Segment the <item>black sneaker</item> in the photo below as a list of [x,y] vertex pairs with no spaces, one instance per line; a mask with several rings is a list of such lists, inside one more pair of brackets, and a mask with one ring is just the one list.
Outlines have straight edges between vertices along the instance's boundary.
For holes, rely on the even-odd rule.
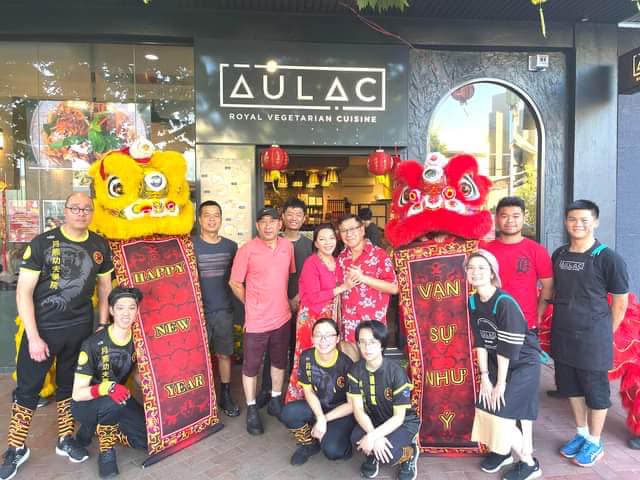
[[268,404],[271,398],[271,392],[262,390],[257,394],[256,399],[256,405],[258,409],[261,409]]
[[66,435],[63,439],[58,441],[55,451],[58,456],[67,456],[72,463],[82,463],[90,457],[86,448],[79,445],[72,435]]
[[240,410],[238,406],[234,403],[229,389],[223,387],[220,396],[220,400],[219,405],[222,410],[227,416],[232,417],[236,417],[240,415]]
[[0,467],[0,480],[9,480],[15,476],[19,467],[29,458],[30,452],[26,445],[19,449],[10,446],[5,453],[3,463]]
[[119,475],[116,456],[115,448],[111,448],[105,452],[99,454],[98,460],[98,464],[99,474],[100,478],[108,478],[113,477]]
[[264,433],[264,430],[257,406],[255,405],[251,405],[247,407],[246,416],[246,428],[248,433],[254,435],[260,435]]
[[376,455],[369,455],[361,465],[360,471],[362,476],[365,478],[374,478],[378,475],[379,471],[379,463],[375,456]]
[[310,457],[320,452],[321,448],[318,442],[314,442],[309,445],[300,445],[296,450],[292,456],[290,461],[291,465],[297,466],[306,463]]
[[91,429],[87,424],[81,424],[76,434],[75,438],[77,443],[82,447],[88,447],[91,443],[95,432],[95,428]]
[[521,461],[517,462],[502,478],[505,480],[529,480],[538,478],[542,476],[542,471],[540,468],[538,460],[534,458],[534,465],[531,466]]
[[513,458],[510,454],[506,455],[502,455],[492,452],[482,461],[480,466],[481,470],[487,473],[495,473],[503,467],[509,465],[513,463]]
[[413,453],[410,459],[400,464],[400,468],[398,476],[398,480],[415,480],[417,477],[417,463],[419,456],[419,451],[416,445],[412,445]]
[[36,408],[42,408],[48,405],[51,401],[53,397],[51,396],[47,397],[39,397],[39,399]]
[[281,415],[283,407],[282,396],[278,396],[276,397],[272,397],[267,406],[267,413],[270,415],[275,417],[279,419]]

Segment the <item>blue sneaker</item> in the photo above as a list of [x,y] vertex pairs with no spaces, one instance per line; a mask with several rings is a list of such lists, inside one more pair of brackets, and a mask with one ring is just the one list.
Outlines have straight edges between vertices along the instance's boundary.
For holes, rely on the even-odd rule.
[[576,434],[573,438],[564,445],[560,450],[560,454],[566,458],[574,458],[580,452],[584,445],[586,441],[587,442],[586,438],[578,434]]
[[594,465],[604,454],[604,448],[601,442],[599,446],[589,441],[585,441],[583,446],[579,453],[575,456],[574,461],[575,464],[582,467],[590,467]]

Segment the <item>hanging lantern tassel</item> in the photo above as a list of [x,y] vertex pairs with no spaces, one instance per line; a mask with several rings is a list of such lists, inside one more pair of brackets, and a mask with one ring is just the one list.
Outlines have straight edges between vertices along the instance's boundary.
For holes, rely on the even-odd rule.
[[546,38],[546,27],[544,14],[543,5],[548,0],[530,0],[532,5],[534,6],[538,6],[539,11],[539,15],[542,35]]
[[392,178],[391,173],[387,173],[383,175],[378,175],[374,177],[374,183],[382,185],[383,195],[383,199],[388,200],[392,200]]

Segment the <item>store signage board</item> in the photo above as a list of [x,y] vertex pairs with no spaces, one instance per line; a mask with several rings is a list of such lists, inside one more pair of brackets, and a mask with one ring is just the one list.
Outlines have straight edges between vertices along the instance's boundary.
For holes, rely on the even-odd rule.
[[196,107],[197,119],[196,134],[198,143],[222,143],[353,146],[407,145],[407,122],[408,51],[405,47],[322,44],[264,43],[239,42],[227,43],[208,40],[196,41]]
[[619,85],[619,94],[632,94],[640,91],[640,48],[637,48],[619,57],[618,79]]

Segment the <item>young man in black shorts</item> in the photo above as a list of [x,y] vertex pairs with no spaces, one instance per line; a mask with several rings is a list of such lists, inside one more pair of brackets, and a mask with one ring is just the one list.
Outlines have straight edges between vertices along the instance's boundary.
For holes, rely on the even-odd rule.
[[110,250],[106,240],[88,229],[93,213],[93,202],[85,193],[74,193],[67,198],[65,205],[65,225],[37,235],[24,252],[16,293],[18,312],[26,328],[17,357],[17,384],[8,433],[8,447],[0,471],[0,480],[7,480],[16,475],[18,467],[28,459],[30,452],[25,443],[44,379],[54,360],[56,360],[56,395],[58,430],[58,439],[55,450],[57,455],[68,457],[71,462],[80,463],[88,458],[88,451],[74,440],[74,425],[70,407],[74,371],[81,343],[93,332],[93,309],[91,298],[97,283],[100,323],[105,325],[108,320],[107,296],[111,290],[111,273],[113,269]]
[[[613,365],[613,334],[623,320],[628,301],[629,279],[625,262],[617,253],[595,239],[594,232],[599,222],[599,207],[589,200],[577,200],[569,205],[565,212],[565,224],[570,240],[569,244],[560,247],[552,255],[554,271],[554,306],[552,330],[552,353],[555,363],[556,383],[561,394],[568,397],[577,427],[577,434],[561,448],[560,453],[580,466],[587,467],[594,465],[604,454],[604,447],[600,439],[608,409],[611,405],[608,371]],[[606,300],[609,293],[613,299],[610,306]]]
[[142,298],[141,292],[135,288],[115,287],[108,296],[109,310],[113,318],[113,324],[95,333],[82,344],[74,377],[72,410],[74,417],[82,424],[76,439],[84,446],[88,446],[95,431],[97,432],[99,447],[98,467],[100,478],[106,478],[119,474],[114,446],[118,442],[126,446],[142,449],[147,449],[145,416],[142,406],[131,396],[126,384],[135,366],[135,354],[131,327],[137,316],[139,303]]

